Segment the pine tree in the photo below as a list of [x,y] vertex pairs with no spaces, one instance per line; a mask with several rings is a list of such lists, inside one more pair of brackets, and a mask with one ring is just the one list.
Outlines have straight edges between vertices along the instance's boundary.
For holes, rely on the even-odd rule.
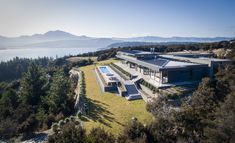
[[34,63],[32,63],[28,69],[28,70],[25,74],[21,82],[21,89],[20,93],[22,101],[27,104],[30,105],[38,105],[41,101],[41,97],[45,95],[45,91],[43,88],[46,80],[45,79],[45,75],[43,75],[41,69]]
[[71,99],[70,90],[71,89],[69,80],[65,77],[64,73],[60,70],[61,71],[58,71],[54,74],[50,88],[48,94],[49,95],[45,98],[48,105],[49,106],[49,110],[50,112],[55,114],[61,112],[66,112],[67,108],[71,107],[68,104],[69,100]]

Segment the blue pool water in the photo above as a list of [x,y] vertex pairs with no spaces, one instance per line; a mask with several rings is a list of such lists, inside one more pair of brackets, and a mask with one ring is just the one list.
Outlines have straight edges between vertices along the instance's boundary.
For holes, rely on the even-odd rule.
[[108,71],[107,67],[100,67],[100,69],[103,73],[107,74],[111,74],[109,70]]

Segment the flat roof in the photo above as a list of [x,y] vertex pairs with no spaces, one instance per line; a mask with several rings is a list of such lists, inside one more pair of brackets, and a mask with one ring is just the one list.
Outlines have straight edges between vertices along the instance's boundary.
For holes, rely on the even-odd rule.
[[170,61],[163,67],[170,67],[168,68],[173,67],[184,67],[189,66],[202,65],[202,64],[191,63],[187,62],[182,62],[174,61]]
[[200,65],[202,64],[198,64],[189,62],[176,61],[160,58],[155,58],[157,59],[144,60],[140,60],[157,66],[159,66],[161,68],[165,68],[180,67],[184,67],[189,66]]
[[202,57],[195,57],[197,58],[193,57],[183,57],[176,55],[159,55],[159,56],[171,59],[173,59],[184,60],[182,59],[188,60],[193,59],[191,60],[196,59],[200,60],[213,61],[221,62],[226,61],[232,61],[228,59],[220,59],[216,58]]
[[171,54],[172,55],[177,54],[175,55],[182,54],[187,54],[185,55],[189,54],[193,54],[191,55],[198,54],[196,55],[201,54],[201,55],[208,54],[214,54],[207,51],[199,51],[201,50],[197,51],[189,51],[185,50],[183,51],[173,52],[169,52],[166,54]]
[[[116,55],[117,57],[128,61],[139,65],[153,70],[158,70],[170,68],[180,68],[194,66],[210,66],[211,64],[211,62],[227,62],[231,60],[225,59],[221,59],[205,57],[187,57],[171,54],[159,54],[152,59],[138,59],[134,57],[130,56],[127,55],[130,54],[128,55],[149,54],[155,55],[153,53],[144,51],[132,50],[133,51],[128,50],[127,50],[120,51],[128,54],[125,54]],[[200,54],[203,55],[202,51],[198,52],[192,51],[192,53],[191,53],[187,51],[183,51],[185,52],[180,52],[182,53],[185,53],[185,55],[189,54],[193,55],[195,54],[196,55]],[[180,54],[179,51],[178,54]]]
[[208,66],[205,64],[200,64],[188,62],[177,61],[161,58],[150,59],[140,60],[133,57],[132,57],[125,55],[117,55],[117,57],[128,61],[142,66],[150,69],[160,71],[158,70],[164,69],[177,68],[181,68],[191,66]]

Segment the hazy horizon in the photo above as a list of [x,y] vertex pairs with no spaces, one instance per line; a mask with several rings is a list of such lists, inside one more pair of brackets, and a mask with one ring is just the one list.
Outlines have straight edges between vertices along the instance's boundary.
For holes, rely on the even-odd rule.
[[235,1],[231,0],[227,0],[223,1],[219,0],[196,0],[198,1],[188,0],[175,1],[167,0],[121,0],[117,1],[113,0],[88,0],[84,1],[80,0],[52,0],[48,1],[44,0],[20,0],[0,0],[0,35],[8,37],[17,37],[23,35],[43,34],[48,31],[61,30],[78,36],[83,35],[91,37],[113,37],[122,38],[146,36],[173,37],[235,37],[235,21],[234,17],[235,9],[232,7],[235,5]]
[[0,33],[0,36],[8,38],[16,38],[26,36],[31,36],[39,34],[42,35],[47,33],[48,32],[52,32],[59,31],[64,32],[77,36],[84,36],[92,38],[133,38],[137,37],[135,38],[140,37],[156,37],[167,38],[180,37],[191,38],[189,37],[196,38],[215,38],[220,37],[235,38],[235,36],[173,36],[165,37],[157,35],[145,35],[137,36],[121,37],[114,37],[109,36],[103,37],[105,36],[98,37],[86,35],[78,35],[70,32],[57,29],[58,30],[50,30],[46,32],[42,33],[35,33],[27,35],[21,35],[13,36],[9,36],[1,35]]

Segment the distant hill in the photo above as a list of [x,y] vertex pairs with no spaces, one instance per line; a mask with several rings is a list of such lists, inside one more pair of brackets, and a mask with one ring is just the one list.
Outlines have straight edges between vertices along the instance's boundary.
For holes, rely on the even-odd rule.
[[157,43],[162,42],[210,42],[227,41],[232,39],[235,37],[166,37],[150,36],[143,36],[145,37],[141,37],[125,38],[116,38],[116,40],[136,42],[159,42]]
[[165,43],[172,42],[215,42],[219,41],[230,40],[234,38],[224,37],[207,38],[189,37],[172,37],[168,38],[153,36],[136,37],[130,38],[99,38],[83,36],[77,36],[63,31],[57,30],[55,31],[49,31],[43,34],[36,34],[29,36],[11,37],[13,38],[9,37],[0,36],[0,49],[11,48],[37,48],[35,47],[42,48],[67,48],[71,47],[76,48],[74,47],[81,48],[91,48],[98,49],[123,46],[129,46],[148,45],[155,44],[163,42]]
[[69,33],[57,30],[58,31],[50,31],[44,34],[36,34],[29,36],[23,36],[10,38],[6,37],[0,36],[0,49],[7,48],[38,48],[36,47],[43,48],[67,48],[71,47],[86,48],[94,48],[96,49],[106,47],[106,46],[116,42],[122,42],[118,40],[114,40],[110,38],[95,38],[84,36],[79,36],[73,35]]

